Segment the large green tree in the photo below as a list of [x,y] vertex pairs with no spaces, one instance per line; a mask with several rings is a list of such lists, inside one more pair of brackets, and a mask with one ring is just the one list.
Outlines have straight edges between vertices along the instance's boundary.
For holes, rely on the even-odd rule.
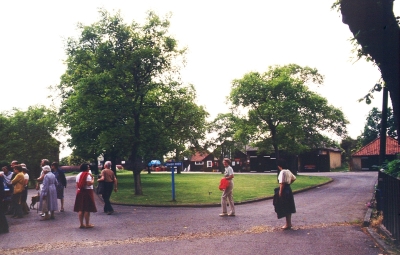
[[52,161],[58,161],[60,142],[53,137],[57,134],[58,117],[55,111],[43,106],[31,106],[25,111],[15,109],[10,112],[1,114],[0,117],[0,161],[5,161],[10,162],[13,160],[17,160],[22,163],[25,163],[31,171],[30,174],[31,177],[38,177],[41,171],[40,164],[41,159],[46,158]]
[[322,146],[328,140],[324,133],[332,133],[339,136],[345,135],[347,121],[342,111],[328,104],[327,100],[314,92],[310,91],[306,84],[312,83],[317,84],[322,84],[323,80],[323,76],[319,74],[317,70],[307,67],[302,67],[295,64],[291,64],[283,66],[276,66],[270,67],[266,73],[251,72],[246,74],[240,79],[233,80],[232,89],[229,98],[235,108],[243,108],[248,114],[248,123],[252,123],[254,132],[252,134],[252,139],[260,149],[267,148],[271,146],[279,158],[279,149],[284,149],[288,151],[297,153],[307,149]]
[[[375,107],[373,107],[367,116],[365,126],[360,138],[362,142],[362,146],[364,146],[371,142],[380,136],[381,122],[382,116],[382,112]],[[387,135],[396,139],[397,139],[397,132],[392,109],[389,107],[387,111]]]
[[[180,104],[169,101],[178,94],[183,85],[179,81],[179,69],[184,62],[185,49],[179,49],[176,41],[168,32],[169,24],[168,17],[164,19],[149,11],[145,24],[139,24],[135,22],[125,24],[119,12],[113,15],[104,10],[100,10],[101,17],[99,21],[89,26],[79,25],[80,35],[78,39],[69,38],[66,45],[67,61],[67,68],[58,87],[62,98],[60,112],[64,124],[69,127],[70,144],[81,157],[96,157],[101,153],[128,158],[126,167],[133,170],[135,194],[142,194],[140,175],[145,158],[155,156],[160,156],[171,149],[171,145],[176,143],[177,139],[170,138],[164,135],[171,134],[163,129],[173,126],[162,123],[170,120],[171,115],[167,115],[168,109],[177,113],[177,106],[182,107],[188,106],[190,102],[183,98]],[[180,113],[191,115],[181,107]],[[184,119],[180,118],[180,123],[184,125]],[[199,107],[196,111],[201,112]],[[173,124],[177,125],[174,119]]]
[[[394,117],[398,133],[400,129],[400,49],[399,45],[400,41],[400,34],[399,19],[393,12],[394,0],[337,0],[332,7],[340,9],[343,23],[347,24],[354,37],[352,41],[358,45],[357,52],[358,57],[364,57],[368,60],[373,61],[377,66],[381,72],[385,87],[387,88],[392,102]],[[369,100],[369,93],[366,97],[367,101]]]

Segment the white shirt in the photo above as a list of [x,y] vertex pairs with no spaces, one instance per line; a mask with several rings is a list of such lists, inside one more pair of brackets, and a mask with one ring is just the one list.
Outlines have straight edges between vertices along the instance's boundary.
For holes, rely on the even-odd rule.
[[[86,180],[87,181],[92,181],[93,179],[93,177],[89,174],[88,173]],[[80,173],[76,176],[76,183],[79,183],[80,175],[81,177],[82,172]],[[84,188],[85,189],[93,189],[93,185],[87,186],[86,184]]]
[[291,184],[296,178],[291,172],[291,171],[286,169],[282,169],[279,174],[278,178],[278,182],[280,183]]

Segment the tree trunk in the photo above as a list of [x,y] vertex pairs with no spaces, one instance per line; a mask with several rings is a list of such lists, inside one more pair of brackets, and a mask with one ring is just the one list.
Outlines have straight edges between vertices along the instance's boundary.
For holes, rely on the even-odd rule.
[[135,194],[136,195],[143,195],[141,183],[141,180],[140,171],[135,171],[137,170],[133,171],[134,182]]
[[361,46],[363,51],[370,56],[379,67],[383,79],[388,89],[392,103],[394,118],[398,133],[400,133],[400,52],[399,48],[400,36],[400,30],[393,12],[393,0],[384,0],[380,1],[374,0],[342,0],[341,5],[342,21],[349,26],[350,30]]

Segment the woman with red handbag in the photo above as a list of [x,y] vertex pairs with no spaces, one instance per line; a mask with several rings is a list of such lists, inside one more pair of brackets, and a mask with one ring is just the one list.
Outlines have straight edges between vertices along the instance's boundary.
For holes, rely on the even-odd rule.
[[[225,168],[224,177],[228,182],[228,186],[224,189],[221,197],[221,201],[222,213],[218,215],[223,216],[235,216],[235,209],[233,199],[233,190],[234,182],[233,184],[234,173],[232,168],[230,165],[230,160],[226,158],[223,160],[223,164]],[[229,204],[230,210],[229,215],[227,212],[227,199]]]

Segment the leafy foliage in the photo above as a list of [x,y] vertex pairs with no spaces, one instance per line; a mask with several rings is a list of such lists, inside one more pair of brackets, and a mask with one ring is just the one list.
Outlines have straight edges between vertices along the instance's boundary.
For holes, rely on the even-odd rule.
[[[372,108],[368,115],[366,119],[366,123],[364,127],[363,133],[361,135],[362,146],[364,146],[371,142],[380,136],[381,124],[382,116],[382,112],[378,110],[379,109],[375,107],[373,108]],[[387,111],[387,135],[393,138],[397,139],[397,132],[394,120],[393,112],[391,108],[389,107]]]
[[298,153],[307,149],[321,146],[330,141],[322,132],[330,132],[339,136],[344,136],[346,133],[346,124],[348,123],[344,116],[342,111],[328,104],[326,99],[309,90],[306,84],[322,84],[323,80],[323,76],[319,74],[317,70],[307,67],[302,67],[295,64],[290,64],[285,66],[278,66],[270,67],[267,72],[263,73],[253,72],[247,74],[241,79],[234,80],[232,84],[232,89],[229,98],[234,108],[243,107],[247,112],[247,123],[252,126],[250,135],[254,144],[262,149],[268,150],[272,146],[276,154],[279,155],[279,148],[284,149],[290,152]]
[[179,81],[179,69],[184,60],[185,49],[178,49],[177,41],[168,34],[169,23],[168,19],[162,19],[152,12],[149,12],[145,24],[141,25],[135,22],[125,24],[119,12],[112,16],[101,8],[99,21],[89,26],[79,25],[80,39],[69,38],[66,45],[67,61],[67,70],[62,77],[58,88],[62,101],[60,115],[63,122],[69,128],[70,144],[74,149],[75,155],[85,158],[95,158],[101,154],[127,159],[127,168],[132,169],[134,173],[136,194],[141,194],[140,173],[143,161],[159,158],[173,149],[178,156],[183,145],[200,138],[204,135],[203,128],[207,114],[204,109],[194,104],[195,92],[192,86],[183,86]]
[[17,159],[20,163],[25,163],[30,171],[30,175],[38,177],[41,171],[40,164],[41,159],[46,158],[52,161],[58,161],[59,150],[60,142],[53,137],[57,132],[58,118],[55,111],[42,106],[31,106],[27,111],[23,111],[16,109],[8,113],[4,113],[0,115],[0,160],[10,162]]
[[386,173],[394,177],[399,178],[400,178],[400,159],[395,159],[397,160],[393,160],[387,163],[387,166],[385,172]]

